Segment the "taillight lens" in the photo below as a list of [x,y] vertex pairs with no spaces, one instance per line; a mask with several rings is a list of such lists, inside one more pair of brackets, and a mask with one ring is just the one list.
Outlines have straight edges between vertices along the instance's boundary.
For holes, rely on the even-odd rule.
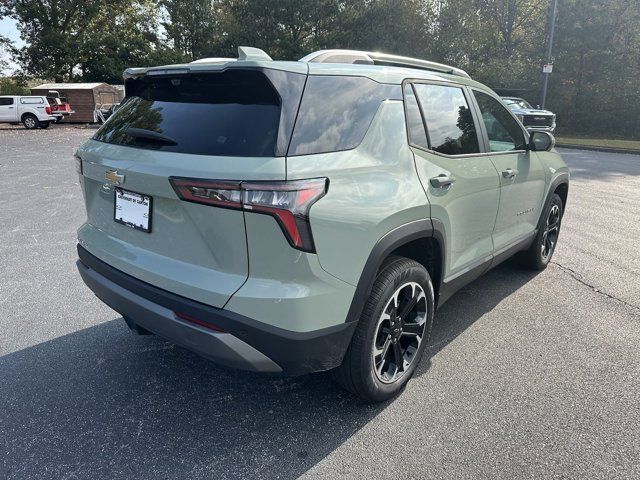
[[295,248],[309,252],[315,251],[309,220],[309,211],[312,205],[326,194],[329,179],[320,178],[287,182],[237,182],[181,178],[171,177],[170,181],[176,193],[182,200],[226,208],[239,209],[273,216],[278,222],[290,244]]
[[50,106],[46,106],[45,108],[46,114],[50,115],[51,113],[51,108]]

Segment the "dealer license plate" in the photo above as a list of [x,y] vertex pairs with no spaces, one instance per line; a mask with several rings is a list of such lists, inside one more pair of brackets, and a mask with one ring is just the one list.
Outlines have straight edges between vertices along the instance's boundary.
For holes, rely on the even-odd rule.
[[147,232],[151,232],[151,219],[152,197],[118,188],[115,188],[114,221],[142,231]]

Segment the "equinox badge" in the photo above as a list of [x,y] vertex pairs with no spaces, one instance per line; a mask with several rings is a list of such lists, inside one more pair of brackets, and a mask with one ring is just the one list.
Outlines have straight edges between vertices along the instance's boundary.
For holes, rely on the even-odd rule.
[[116,185],[120,185],[124,184],[125,179],[125,175],[121,174],[119,174],[117,170],[110,170],[106,171],[105,176],[106,180]]

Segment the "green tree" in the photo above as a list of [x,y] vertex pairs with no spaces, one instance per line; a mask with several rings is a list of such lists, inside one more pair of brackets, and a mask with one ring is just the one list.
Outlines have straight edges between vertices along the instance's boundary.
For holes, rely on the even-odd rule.
[[120,77],[123,66],[137,63],[143,60],[159,47],[157,35],[157,4],[153,0],[0,0],[0,13],[16,19],[21,36],[26,45],[17,51],[17,60],[28,75],[60,81],[70,81],[86,79],[114,80]]
[[565,131],[593,136],[610,135],[640,138],[640,47],[640,4],[634,0],[605,1],[601,0],[564,0],[559,6],[556,42],[554,46],[554,71],[550,83],[549,105],[560,112],[560,125]]
[[12,51],[13,45],[9,38],[4,36],[0,35],[0,74],[9,68],[9,60],[10,52]]
[[92,33],[85,41],[79,50],[79,54],[76,58],[81,77],[84,81],[103,81],[113,83],[122,83],[122,73],[127,67],[154,65],[150,60],[155,60],[162,46],[158,37],[158,8],[156,3],[150,0],[137,0],[136,2],[101,11],[92,21]]
[[23,79],[14,77],[0,77],[0,95],[29,95],[30,91]]
[[176,52],[190,61],[212,54],[220,40],[218,18],[219,1],[213,0],[195,0],[188,2],[181,0],[161,0],[161,5],[166,13],[166,18],[162,23],[167,36]]
[[224,33],[220,40],[221,54],[233,54],[238,45],[247,45],[262,48],[274,58],[281,59],[296,60],[313,50],[326,47],[334,29],[339,25],[340,4],[339,0],[265,0],[261,1],[243,0],[221,0],[219,12],[220,18],[220,25]]
[[347,2],[340,16],[338,34],[332,41],[336,48],[352,48],[411,56],[432,57],[435,9],[432,4],[423,0],[405,0],[401,2],[394,0],[359,0]]

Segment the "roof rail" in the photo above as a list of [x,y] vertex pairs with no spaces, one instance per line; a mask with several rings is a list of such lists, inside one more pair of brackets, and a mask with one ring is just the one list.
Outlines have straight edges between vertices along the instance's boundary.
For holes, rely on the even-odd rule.
[[332,50],[320,50],[309,54],[299,60],[302,62],[325,63],[341,63],[358,64],[381,65],[389,65],[435,71],[470,78],[470,76],[463,70],[452,66],[415,58],[401,56],[376,52],[334,49]]

